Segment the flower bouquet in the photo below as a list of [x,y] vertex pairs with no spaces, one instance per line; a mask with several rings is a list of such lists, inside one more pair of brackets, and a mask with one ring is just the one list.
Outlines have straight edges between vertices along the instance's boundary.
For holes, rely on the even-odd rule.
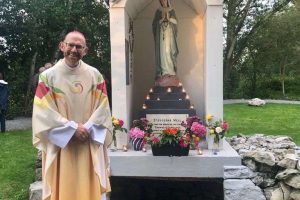
[[[121,141],[120,137],[122,137],[121,135],[125,133],[127,133],[127,129],[123,127],[124,123],[124,121],[120,119],[113,117],[112,116],[113,132],[113,144],[115,148],[121,149],[122,147]],[[125,135],[126,137],[127,139],[127,135]],[[126,144],[128,143],[126,142],[125,142]],[[119,138],[119,143],[118,141]]]
[[191,116],[193,117],[188,117],[184,123],[184,120],[181,124],[184,128],[185,126],[185,133],[189,135],[190,137],[190,141],[191,147],[192,149],[196,149],[200,148],[199,145],[200,140],[204,138],[206,134],[206,128],[204,124],[198,116]]
[[208,148],[211,149],[222,149],[223,139],[225,136],[225,135],[229,128],[229,124],[225,121],[220,120],[216,121],[213,120],[213,116],[209,114],[206,118],[207,119],[208,137],[209,135]]
[[159,134],[151,134],[147,139],[148,144],[150,144],[152,148],[152,152],[154,156],[187,156],[189,152],[190,138],[189,134],[181,133],[181,131],[177,128],[167,128],[164,130]]
[[146,140],[145,138],[149,136],[152,132],[152,124],[145,118],[140,118],[142,119],[134,120],[133,123],[133,128],[131,128],[129,132],[131,141],[133,146],[134,150],[139,151],[143,149],[145,142],[146,144]]

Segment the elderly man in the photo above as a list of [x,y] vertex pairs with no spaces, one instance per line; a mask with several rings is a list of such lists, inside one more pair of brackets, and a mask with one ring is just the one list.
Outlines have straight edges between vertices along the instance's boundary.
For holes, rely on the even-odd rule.
[[88,65],[81,60],[87,53],[88,49],[84,35],[76,30],[67,34],[64,39],[59,45],[59,47],[65,57],[53,66],[41,74],[34,101],[33,116],[33,145],[43,152],[43,200],[101,200],[105,199],[105,193],[110,191],[108,158],[107,153],[107,146],[111,143],[112,139],[111,133],[112,129],[111,117],[104,79],[98,70]]

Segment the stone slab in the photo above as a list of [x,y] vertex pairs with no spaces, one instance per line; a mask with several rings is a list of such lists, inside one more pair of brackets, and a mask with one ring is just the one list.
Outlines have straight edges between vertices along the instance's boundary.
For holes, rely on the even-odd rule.
[[111,171],[111,176],[138,177],[162,177],[176,178],[180,177],[203,178],[223,178],[224,170],[224,166],[237,166],[241,165],[241,158],[225,140],[224,145],[224,149],[222,150],[215,156],[211,150],[203,149],[203,155],[198,155],[195,150],[190,150],[189,156],[177,157],[157,156],[153,156],[150,149],[146,152],[130,150],[126,152],[119,151],[109,152]]

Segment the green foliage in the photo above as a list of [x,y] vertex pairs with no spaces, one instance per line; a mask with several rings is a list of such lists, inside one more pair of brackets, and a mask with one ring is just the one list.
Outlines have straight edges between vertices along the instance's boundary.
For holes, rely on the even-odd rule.
[[[260,30],[265,31],[265,25],[273,23],[271,20],[290,7],[292,0],[269,1],[268,3],[262,0],[255,1],[251,0],[240,1],[232,0],[224,0],[224,19],[225,23],[224,32],[225,41],[224,48],[224,98],[234,98],[237,92],[243,92],[238,90],[240,83],[243,82],[243,86],[247,86],[247,89],[255,96],[257,90],[256,85],[256,81],[260,78],[261,68],[265,72],[270,73],[259,60],[260,59],[267,60],[268,56],[260,57],[255,53],[259,52],[259,49],[255,49],[255,46],[265,44],[263,40],[257,40],[260,36],[256,33]],[[247,68],[246,70],[242,70],[241,68]],[[269,47],[268,51],[273,50]],[[247,73],[243,77],[243,73]],[[283,31],[281,28],[279,31]]]
[[269,135],[286,135],[292,137],[297,144],[300,145],[300,133],[298,125],[300,124],[300,114],[299,116],[300,105],[284,104],[271,104],[269,103],[262,107],[258,107],[248,106],[245,104],[238,104],[224,105],[224,118],[230,125],[229,132],[229,136],[235,135],[239,133],[249,135],[257,133],[261,133]]
[[[30,114],[32,106],[33,91],[30,91],[30,82],[32,78],[32,64],[35,72],[47,62],[55,62],[62,57],[59,52],[58,45],[68,31],[77,30],[83,32],[86,37],[89,52],[84,59],[87,63],[97,68],[103,73],[105,78],[110,80],[110,64],[109,17],[108,9],[103,5],[103,1],[93,0],[89,1],[81,0],[74,1],[66,0],[17,0],[13,1],[7,0],[2,0],[0,10],[0,38],[5,38],[0,41],[0,71],[4,71],[11,90],[9,116]],[[36,59],[33,58],[36,53],[37,55]]]
[[0,134],[0,175],[0,199],[7,200],[24,200],[29,198],[28,192],[29,186],[34,180],[35,162],[36,157],[37,153],[36,149],[32,146],[32,135],[31,131],[15,131],[17,132],[12,132]]

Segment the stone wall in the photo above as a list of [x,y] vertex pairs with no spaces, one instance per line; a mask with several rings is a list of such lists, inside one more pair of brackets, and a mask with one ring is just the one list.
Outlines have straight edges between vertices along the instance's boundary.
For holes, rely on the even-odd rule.
[[224,167],[224,188],[225,200],[251,199],[282,200],[300,200],[300,172],[299,149],[289,136],[266,136],[261,134],[257,134],[252,136],[237,135],[227,140],[235,150],[241,155],[243,164],[240,168],[230,167]]

